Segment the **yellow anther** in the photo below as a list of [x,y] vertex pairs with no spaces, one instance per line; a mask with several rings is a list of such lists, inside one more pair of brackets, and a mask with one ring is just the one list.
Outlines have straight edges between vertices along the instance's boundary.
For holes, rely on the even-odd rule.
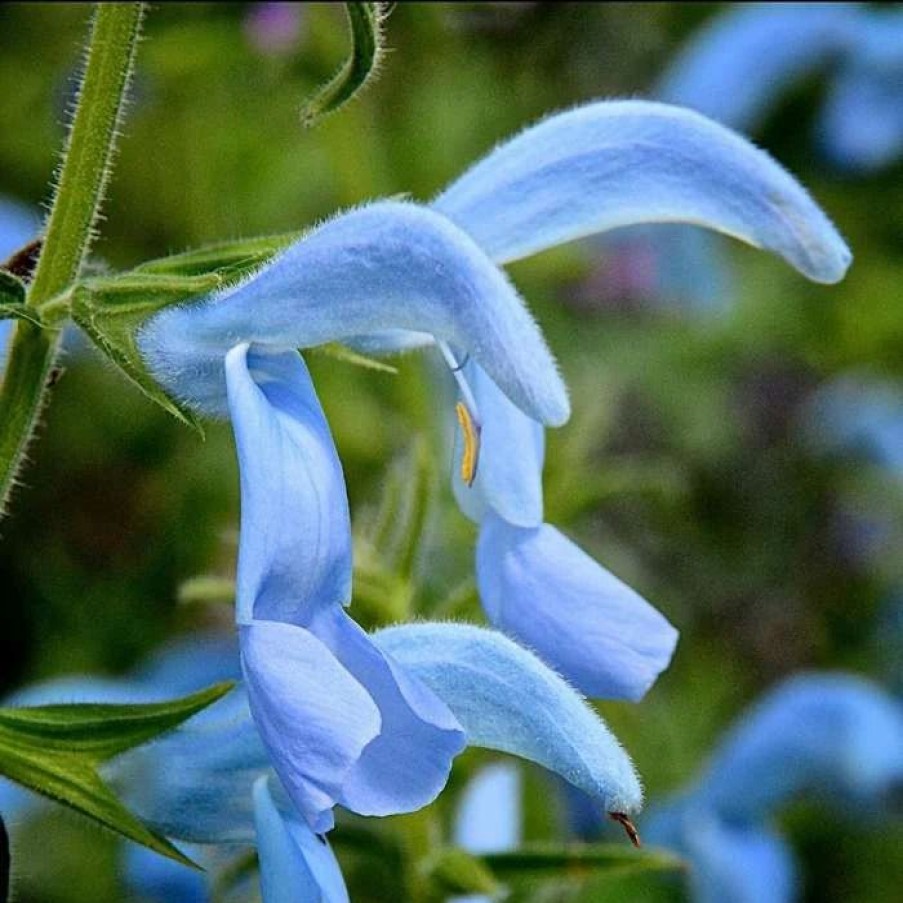
[[466,405],[459,401],[456,405],[455,409],[462,433],[464,442],[464,447],[461,464],[461,478],[468,486],[472,486],[476,476],[479,458],[480,444],[480,427]]

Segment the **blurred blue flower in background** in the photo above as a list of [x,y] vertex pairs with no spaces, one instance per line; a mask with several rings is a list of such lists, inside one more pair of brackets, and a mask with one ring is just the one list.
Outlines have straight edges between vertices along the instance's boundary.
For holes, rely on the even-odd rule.
[[[703,25],[671,63],[653,91],[661,100],[696,110],[744,134],[754,135],[781,100],[808,77],[827,70],[829,86],[816,126],[817,144],[834,164],[852,174],[868,173],[893,164],[903,154],[903,8],[882,9],[859,3],[759,3],[734,5]],[[579,292],[600,301],[628,299],[674,305],[701,313],[717,313],[730,307],[736,289],[718,239],[691,227],[660,226],[621,230],[594,246],[604,261]]]
[[817,126],[819,143],[837,165],[853,170],[870,170],[891,164],[903,151],[903,11],[898,6],[886,9],[858,3],[741,3],[717,16],[694,37],[670,65],[655,93],[665,101],[691,107],[744,133],[754,133],[777,103],[806,77],[826,67],[831,70],[829,91]]
[[821,453],[857,455],[885,470],[893,478],[903,481],[903,385],[891,379],[862,371],[851,371],[842,374],[823,384],[811,397],[803,413],[802,426],[809,442]]
[[700,903],[780,903],[794,899],[797,887],[793,857],[785,841],[769,827],[769,820],[794,799],[805,796],[835,807],[842,814],[854,812],[859,823],[865,815],[887,815],[903,787],[903,706],[873,682],[847,674],[812,674],[799,675],[784,682],[754,705],[722,739],[699,777],[684,791],[668,801],[650,808],[645,829],[649,842],[670,848],[689,859],[693,898]]
[[[453,828],[453,842],[458,846],[476,855],[513,850],[520,846],[522,831],[522,782],[520,770],[509,762],[496,762],[481,769],[470,779],[459,800]],[[452,903],[486,903],[490,898],[480,895],[455,896]]]

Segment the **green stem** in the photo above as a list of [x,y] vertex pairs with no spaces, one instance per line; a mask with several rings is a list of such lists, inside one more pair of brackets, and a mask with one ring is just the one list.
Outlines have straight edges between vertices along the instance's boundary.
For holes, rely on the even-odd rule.
[[[75,281],[88,251],[110,169],[110,165],[135,54],[144,7],[142,3],[105,3],[96,5],[88,47],[85,71],[42,249],[27,300],[35,308],[61,293]],[[59,346],[59,333],[43,332],[27,322],[18,323],[0,393],[0,510],[4,507],[41,412]]]

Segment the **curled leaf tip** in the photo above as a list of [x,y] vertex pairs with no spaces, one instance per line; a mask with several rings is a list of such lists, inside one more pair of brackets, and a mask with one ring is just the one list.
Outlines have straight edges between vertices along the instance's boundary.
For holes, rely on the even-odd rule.
[[388,4],[373,2],[346,2],[345,9],[351,34],[352,48],[348,58],[333,78],[302,104],[300,115],[302,125],[307,128],[313,126],[324,116],[337,110],[354,97],[370,78],[376,74],[383,50],[383,23],[388,13]]
[[622,812],[609,812],[608,816],[611,820],[620,824],[624,829],[630,841],[634,847],[639,848],[643,845],[637,829],[627,814]]

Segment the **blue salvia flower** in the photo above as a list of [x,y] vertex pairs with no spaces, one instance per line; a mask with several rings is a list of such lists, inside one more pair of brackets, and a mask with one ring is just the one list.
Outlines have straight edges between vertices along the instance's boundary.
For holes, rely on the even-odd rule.
[[[596,104],[553,117],[497,149],[436,199],[433,205],[471,233],[495,260],[508,261],[590,233],[639,223],[680,221],[703,225],[776,252],[816,282],[840,280],[851,256],[828,220],[799,186],[773,160],[731,132],[691,112],[659,104],[633,101]],[[490,621],[535,649],[588,695],[639,700],[670,660],[678,634],[658,612],[550,525],[544,524],[541,480],[544,448],[542,426],[511,403],[477,361],[469,361],[462,371],[482,421],[482,454],[473,485],[466,485],[466,466],[455,479],[455,492],[461,507],[481,526],[477,552],[477,577],[483,604]]]
[[[776,252],[813,281],[831,283],[843,277],[851,254],[835,230],[804,190],[770,158],[735,134],[690,111],[643,101],[599,102],[548,118],[495,150],[439,196],[431,206],[457,223],[497,262],[509,262],[566,241],[620,227],[653,222],[692,222]],[[458,354],[443,343],[442,352],[455,368],[464,406],[481,426],[479,465],[475,466],[472,442],[459,442],[455,494],[464,512],[480,524],[476,570],[483,605],[491,622],[533,648],[588,695],[639,700],[669,661],[678,635],[669,623],[647,603],[544,520],[541,477],[544,453],[543,425],[513,401],[479,359]],[[392,334],[371,337],[360,346],[372,351],[411,347],[422,337]]]
[[[323,839],[316,836],[283,791],[272,769],[279,757],[264,745],[250,713],[247,688],[240,685],[226,697],[163,738],[120,757],[109,764],[107,776],[133,809],[157,830],[181,844],[190,844],[190,855],[216,866],[216,851],[256,844],[261,859],[261,879],[265,903],[297,899],[298,888],[318,887],[323,901],[346,899],[336,863]],[[642,800],[639,782],[629,758],[591,708],[561,679],[535,657],[501,635],[475,626],[425,624],[388,629],[374,636],[374,642],[445,702],[466,731],[468,743],[518,755],[550,769],[587,793],[599,809],[626,816],[639,810]],[[124,702],[156,701],[238,673],[239,654],[234,643],[217,640],[177,645],[127,679],[69,678],[36,685],[5,701],[10,704],[29,705],[77,701]],[[130,885],[160,903],[206,897],[195,873],[175,863],[159,863],[151,853],[135,848],[129,850],[125,872]],[[0,780],[0,809],[14,828],[36,796]]]
[[887,805],[903,784],[903,710],[898,702],[868,680],[844,674],[810,674],[793,677],[762,698],[722,739],[702,774],[681,794],[650,811],[646,834],[651,842],[670,847],[690,860],[693,898],[700,903],[781,903],[794,899],[797,885],[792,855],[784,840],[770,829],[769,820],[786,804],[800,795],[813,796],[837,807],[840,812],[860,814]]
[[[226,851],[238,844],[256,844],[261,863],[261,884],[265,903],[288,903],[299,899],[335,903],[348,900],[339,868],[327,843],[294,815],[290,806],[276,807],[267,783],[275,778],[249,714],[246,695],[240,690],[191,719],[188,724],[159,741],[122,756],[108,767],[108,776],[130,802],[155,828],[181,842],[187,853],[208,868],[217,865],[213,842]],[[196,690],[217,680],[239,678],[239,656],[234,641],[212,636],[173,645],[128,679],[67,678],[34,685],[4,701],[14,705],[84,702],[151,702]],[[202,903],[210,899],[206,878],[200,873],[134,844],[127,844],[122,876],[128,887],[153,903]],[[15,824],[38,798],[14,785],[0,780],[0,811]]]
[[[398,662],[401,650],[375,646],[343,611],[351,596],[351,548],[347,501],[341,467],[306,368],[294,349],[369,336],[377,344],[436,342],[459,373],[462,421],[467,432],[474,503],[485,500],[479,571],[484,600],[494,621],[523,639],[588,693],[638,698],[670,658],[676,634],[664,618],[541,519],[541,425],[561,425],[569,413],[565,390],[539,331],[512,286],[495,265],[595,231],[650,219],[690,218],[776,251],[814,279],[840,279],[850,254],[824,215],[786,171],[738,137],[692,112],[640,102],[597,103],[549,118],[498,149],[442,194],[431,206],[381,201],[334,218],[303,238],[246,280],[200,301],[165,310],[146,323],[137,340],[151,371],[174,395],[204,411],[230,414],[235,432],[242,487],[242,521],[236,613],[250,706],[281,780],[302,817],[318,832],[330,829],[336,802],[365,815],[417,809],[437,795],[464,740],[459,712]],[[482,419],[484,454],[476,471],[476,434]],[[512,478],[498,482],[502,459],[511,464]],[[480,372],[460,373],[463,359]]]

